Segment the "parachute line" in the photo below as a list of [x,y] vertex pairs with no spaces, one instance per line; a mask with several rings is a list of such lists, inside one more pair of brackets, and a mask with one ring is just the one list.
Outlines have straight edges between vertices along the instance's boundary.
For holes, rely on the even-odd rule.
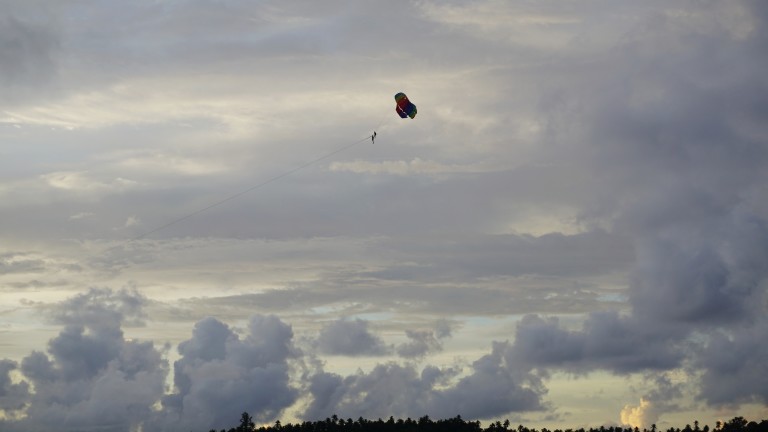
[[372,139],[370,135],[353,143],[348,144],[333,151],[276,176],[270,178],[260,183],[241,191],[228,196],[225,198],[178,218],[158,227],[132,238],[122,244],[109,249],[126,245],[132,242],[143,239],[151,235],[183,221],[249,193],[261,188],[278,180],[293,174],[314,164],[331,157],[363,142]]

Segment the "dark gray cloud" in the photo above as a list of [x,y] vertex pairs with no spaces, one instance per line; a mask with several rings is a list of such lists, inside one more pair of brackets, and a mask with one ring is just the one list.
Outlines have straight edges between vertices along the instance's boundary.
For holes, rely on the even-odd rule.
[[630,300],[638,316],[647,316],[649,320],[662,320],[674,322],[699,324],[705,326],[743,321],[763,313],[759,305],[766,294],[761,284],[768,273],[759,262],[768,258],[768,243],[765,239],[768,234],[765,221],[752,215],[738,215],[742,212],[737,209],[734,215],[724,216],[721,226],[713,227],[719,233],[703,238],[699,237],[687,239],[684,244],[681,240],[647,238],[639,243],[639,257],[637,267],[634,273]]
[[40,259],[28,258],[22,253],[8,253],[0,255],[0,275],[3,275],[17,273],[41,273],[46,267],[45,262]]
[[44,13],[29,13],[29,9],[38,9],[34,5],[30,8],[22,7],[18,16],[12,12],[17,8],[8,9],[4,6],[0,11],[0,69],[0,93],[3,99],[3,105],[7,107],[38,91],[40,87],[45,85],[57,74],[56,57],[59,47],[57,38]]
[[460,413],[468,418],[490,418],[507,414],[511,412],[534,411],[545,409],[542,399],[545,390],[540,381],[523,369],[519,370],[508,360],[509,354],[509,344],[494,344],[492,352],[473,362],[471,373],[447,386],[459,371],[452,369],[442,369],[432,366],[426,366],[420,371],[413,366],[405,366],[394,363],[379,364],[372,371],[343,377],[327,372],[321,372],[312,376],[309,390],[314,398],[302,417],[309,419],[323,418],[335,413],[342,417],[362,416],[366,418],[376,418],[389,416],[417,418],[426,414],[440,418],[452,417]]
[[562,328],[556,318],[543,318],[533,315],[528,315],[518,324],[511,352],[515,361],[546,372],[551,369],[558,369],[576,373],[583,373],[599,369],[623,374],[648,370],[669,370],[680,366],[684,357],[684,353],[678,339],[680,335],[669,329],[659,330],[631,317],[627,317],[612,313],[592,313],[585,323],[582,330],[567,330]]
[[658,409],[662,412],[673,411],[678,410],[682,407],[679,402],[683,397],[683,392],[688,390],[685,383],[677,382],[670,378],[670,373],[663,373],[653,372],[645,375],[644,381],[652,384],[652,389],[643,395],[642,399],[649,401]]
[[340,319],[324,326],[319,335],[317,341],[317,348],[319,352],[326,354],[356,356],[367,355],[378,356],[387,354],[391,351],[391,347],[387,346],[381,338],[369,330],[369,322],[361,319],[347,320],[349,319]]
[[[113,291],[102,289],[75,296],[49,309],[64,328],[49,343],[47,352],[35,351],[24,358],[19,366],[11,360],[0,360],[0,407],[8,416],[2,424],[5,430],[24,430],[50,428],[69,430],[92,429],[126,431],[141,427],[166,430],[185,430],[226,425],[245,410],[264,422],[272,420],[297,399],[297,390],[289,385],[289,360],[302,355],[292,344],[292,328],[274,316],[253,315],[242,338],[227,325],[213,318],[204,319],[196,324],[191,339],[178,344],[180,359],[174,363],[174,388],[170,394],[164,383],[170,372],[164,348],[157,348],[153,343],[126,339],[121,327],[133,317],[140,316],[146,299],[131,290]],[[11,382],[10,372],[19,369],[21,381]],[[15,418],[25,408],[25,417]],[[162,403],[162,411],[155,410],[158,403]]]
[[442,345],[435,335],[433,331],[427,330],[406,330],[406,335],[410,341],[396,347],[396,351],[398,355],[408,358],[417,358],[426,355],[427,353],[439,351],[442,349]]
[[703,372],[700,390],[697,398],[715,406],[738,406],[743,403],[757,403],[763,405],[768,404],[768,349],[764,342],[768,336],[768,323],[763,319],[759,324],[726,332],[714,333],[704,348],[693,361],[696,368]]
[[[765,186],[768,150],[752,122],[764,114],[764,109],[745,94],[768,96],[766,77],[754,75],[745,63],[755,66],[765,61],[753,43],[764,38],[763,24],[734,28],[716,20],[708,10],[687,23],[668,13],[652,14],[643,25],[631,28],[617,48],[591,58],[589,75],[579,71],[577,81],[566,80],[542,99],[555,149],[595,170],[593,197],[584,204],[582,217],[586,223],[609,223],[611,233],[627,235],[636,250],[629,288],[629,314],[591,313],[581,330],[566,330],[555,320],[529,316],[519,324],[512,351],[519,360],[540,367],[572,371],[607,370],[622,374],[639,371],[676,369],[693,360],[704,374],[701,399],[711,403],[764,400],[763,391],[745,384],[749,375],[757,383],[764,372],[722,352],[750,350],[750,357],[764,361],[766,354],[747,345],[761,330],[765,312],[766,248],[766,214],[754,195]],[[746,385],[714,389],[725,380],[725,370],[738,371],[732,380]],[[711,338],[703,351],[691,347]]]
[[16,383],[12,381],[10,373],[18,368],[17,362],[5,359],[0,360],[0,410],[11,418],[20,413],[26,405],[30,397],[30,391],[28,383],[24,382]]
[[47,353],[35,351],[22,360],[20,370],[24,380],[19,386],[31,384],[34,389],[27,401],[26,416],[18,421],[4,423],[9,430],[28,430],[52,428],[64,429],[99,428],[106,430],[129,430],[144,421],[152,411],[152,406],[159,401],[164,391],[164,381],[169,371],[167,363],[153,343],[125,339],[121,327],[130,314],[124,315],[121,311],[138,312],[143,297],[129,291],[93,290],[59,304],[51,310],[64,326],[59,335],[50,340]]
[[438,393],[438,400],[434,402],[430,412],[437,412],[443,417],[449,417],[451,412],[468,412],[474,418],[488,418],[497,417],[512,412],[528,412],[546,409],[542,399],[547,390],[537,377],[530,374],[527,367],[511,362],[510,344],[494,342],[490,353],[475,361],[472,366],[472,373],[458,381],[456,385]]
[[436,323],[434,329],[406,329],[405,333],[409,341],[396,347],[397,354],[406,358],[420,358],[428,354],[442,351],[443,347],[442,340],[451,336],[452,328],[450,321],[443,319]]
[[91,288],[84,293],[76,295],[54,306],[50,311],[51,320],[55,323],[70,326],[91,326],[94,330],[119,332],[122,325],[140,326],[144,324],[142,320],[146,317],[144,309],[149,304],[149,299],[143,295],[135,287],[116,290],[105,288]]
[[258,421],[272,421],[297,400],[298,390],[290,385],[288,360],[298,354],[292,344],[293,333],[291,327],[276,317],[255,315],[250,319],[246,335],[242,338],[227,325],[214,318],[206,318],[196,324],[191,339],[180,343],[178,348],[181,358],[174,363],[174,392],[162,398],[164,410],[152,421],[152,427],[170,427],[180,430],[192,428],[213,428],[230,423],[243,412],[248,412]]
[[336,414],[337,406],[345,396],[346,390],[344,384],[344,379],[341,375],[325,372],[321,372],[313,375],[310,380],[308,390],[312,397],[312,401],[302,416],[306,419],[320,419],[327,416],[331,413]]

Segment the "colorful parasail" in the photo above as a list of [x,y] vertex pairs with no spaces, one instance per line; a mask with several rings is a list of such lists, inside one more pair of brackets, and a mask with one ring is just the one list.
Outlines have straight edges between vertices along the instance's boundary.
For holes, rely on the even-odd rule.
[[415,105],[409,101],[408,97],[404,93],[400,92],[395,95],[394,97],[396,101],[396,111],[401,118],[409,117],[412,119],[417,115],[417,109]]

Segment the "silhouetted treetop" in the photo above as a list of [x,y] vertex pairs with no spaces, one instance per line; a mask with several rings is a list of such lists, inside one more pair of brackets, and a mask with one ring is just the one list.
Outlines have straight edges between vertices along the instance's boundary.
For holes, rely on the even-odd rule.
[[[483,429],[479,421],[466,421],[459,415],[453,418],[434,420],[426,415],[416,420],[409,418],[396,420],[391,416],[385,421],[380,418],[376,420],[370,420],[360,417],[356,420],[339,418],[336,414],[323,420],[283,424],[278,420],[271,426],[263,426],[256,428],[252,418],[248,413],[243,412],[238,426],[227,429],[221,429],[220,432],[503,432],[507,431],[512,432],[659,432],[655,424],[648,429],[614,426],[585,429],[558,429],[550,430],[544,427],[540,431],[520,425],[511,430],[509,420],[492,422],[489,426]],[[768,432],[768,420],[763,420],[759,422],[748,421],[742,417],[735,417],[731,420],[724,423],[718,421],[714,429],[710,429],[708,425],[701,426],[698,421],[693,421],[694,427],[686,425],[684,429],[676,428],[669,428],[665,432]],[[214,428],[209,432],[217,432]]]

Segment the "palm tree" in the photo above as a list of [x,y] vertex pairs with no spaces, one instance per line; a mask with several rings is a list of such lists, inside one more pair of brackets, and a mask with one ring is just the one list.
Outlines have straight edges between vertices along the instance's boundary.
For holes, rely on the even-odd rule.
[[238,432],[252,432],[255,428],[255,424],[252,417],[246,412],[243,412],[241,416],[240,423],[236,430]]

